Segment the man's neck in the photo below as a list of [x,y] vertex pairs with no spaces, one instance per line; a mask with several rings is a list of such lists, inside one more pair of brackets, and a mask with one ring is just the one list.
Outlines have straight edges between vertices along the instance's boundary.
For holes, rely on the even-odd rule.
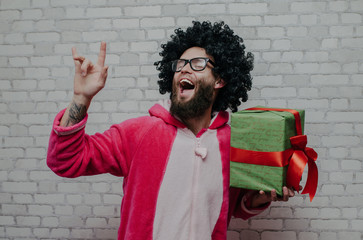
[[194,118],[186,119],[184,119],[182,120],[187,127],[196,135],[204,128],[208,128],[211,122],[211,109],[208,109],[202,116]]

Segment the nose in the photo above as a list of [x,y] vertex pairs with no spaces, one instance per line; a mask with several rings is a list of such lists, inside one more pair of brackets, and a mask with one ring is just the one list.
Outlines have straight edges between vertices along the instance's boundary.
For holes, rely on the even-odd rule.
[[191,69],[190,62],[188,62],[181,70],[180,72],[183,73],[190,73],[194,70]]

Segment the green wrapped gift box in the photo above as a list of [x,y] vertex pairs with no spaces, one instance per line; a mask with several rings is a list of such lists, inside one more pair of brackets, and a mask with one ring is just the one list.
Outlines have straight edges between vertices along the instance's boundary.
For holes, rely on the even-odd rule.
[[278,195],[282,196],[282,187],[286,185],[286,177],[289,159],[292,153],[290,150],[292,147],[290,142],[290,138],[303,133],[305,114],[304,110],[295,110],[295,114],[300,115],[301,128],[297,129],[296,119],[289,109],[263,110],[253,110],[257,108],[267,109],[264,107],[257,107],[250,110],[244,110],[231,114],[231,151],[230,174],[230,185],[233,187],[258,190],[270,191],[275,188]]

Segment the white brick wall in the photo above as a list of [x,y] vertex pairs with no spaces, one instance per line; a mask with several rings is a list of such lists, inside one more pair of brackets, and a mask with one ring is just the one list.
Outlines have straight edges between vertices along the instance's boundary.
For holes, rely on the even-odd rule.
[[258,105],[306,109],[306,131],[309,137],[309,144],[319,152],[318,164],[320,175],[318,193],[311,204],[306,196],[297,195],[287,203],[275,203],[264,213],[247,221],[232,219],[227,239],[262,240],[363,240],[363,26],[363,0],[333,1],[305,1],[295,0],[273,1],[196,1],[176,0],[172,1],[150,0],[101,1],[93,0],[0,0],[0,187],[0,239],[115,239],[119,222],[120,202],[122,198],[122,179],[107,175],[66,179],[58,177],[47,168],[45,161],[49,133],[55,113],[66,107],[72,95],[73,63],[71,57],[71,47],[76,46],[79,53],[96,60],[100,40],[108,42],[106,64],[110,65],[109,78],[104,90],[96,96],[90,109],[88,133],[106,130],[110,125],[132,117],[144,115],[152,104],[163,97],[158,93],[157,74],[152,62],[159,59],[160,44],[165,43],[174,28],[189,26],[193,19],[214,21],[223,20],[240,35],[244,38],[247,49],[255,54],[254,87],[250,94],[250,100],[240,108]]

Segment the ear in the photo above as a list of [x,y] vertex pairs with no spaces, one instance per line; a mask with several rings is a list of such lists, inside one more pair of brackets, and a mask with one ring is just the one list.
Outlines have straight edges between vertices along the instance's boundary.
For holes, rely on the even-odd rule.
[[226,84],[226,83],[223,79],[219,78],[218,78],[215,83],[215,84],[214,88],[217,89],[223,88]]

